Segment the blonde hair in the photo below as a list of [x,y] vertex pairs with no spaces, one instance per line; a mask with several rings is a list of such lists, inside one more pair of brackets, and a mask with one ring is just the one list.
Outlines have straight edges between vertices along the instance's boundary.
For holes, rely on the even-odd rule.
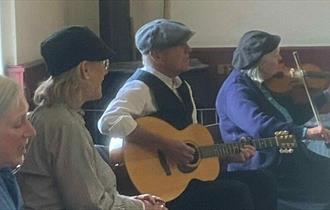
[[65,103],[71,106],[77,102],[83,100],[83,92],[86,88],[88,84],[83,80],[80,72],[79,65],[70,70],[59,75],[55,77],[51,76],[46,80],[39,85],[35,92],[34,99],[34,103],[37,105],[43,105],[50,106],[56,103]]
[[0,118],[2,118],[8,110],[11,105],[13,105],[14,102],[17,102],[17,106],[19,101],[20,88],[18,84],[14,81],[6,77],[0,75]]

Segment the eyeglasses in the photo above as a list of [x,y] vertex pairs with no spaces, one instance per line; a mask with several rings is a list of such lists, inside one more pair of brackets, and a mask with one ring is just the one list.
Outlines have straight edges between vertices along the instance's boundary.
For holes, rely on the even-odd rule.
[[110,63],[109,59],[105,59],[107,60],[103,60],[102,63],[104,66],[106,72],[109,72],[110,70]]

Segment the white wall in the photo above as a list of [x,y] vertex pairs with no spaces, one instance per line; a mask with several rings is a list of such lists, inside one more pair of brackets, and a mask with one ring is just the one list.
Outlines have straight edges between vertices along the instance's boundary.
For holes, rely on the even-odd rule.
[[138,28],[144,24],[145,23],[150,21],[154,19],[163,18],[164,16],[164,0],[130,0],[130,15],[133,20],[133,28],[134,34],[138,29]]
[[53,32],[58,29],[66,25],[65,15],[66,1],[39,0],[20,0],[16,2],[16,15],[17,49],[17,63],[23,63],[35,60],[41,58],[39,49],[41,41],[43,40]]
[[[223,0],[130,0],[131,8],[131,14],[133,18],[134,32],[144,23],[156,18],[164,17],[164,6],[168,9],[165,13],[168,17],[185,23],[197,32],[190,43],[193,47],[234,47],[243,33],[252,29],[260,29],[281,35],[283,40],[281,45],[288,46],[330,45],[330,0]],[[63,26],[73,24],[86,25],[99,34],[99,11],[98,0],[1,0],[1,11],[4,11],[2,25],[6,32],[3,36],[4,64],[19,64],[33,61],[41,58],[39,51],[40,42],[51,33]]]
[[15,5],[14,1],[6,0],[2,0],[4,1],[0,1],[1,19],[1,30],[2,54],[2,65],[4,68],[6,64],[16,64],[17,62],[16,39],[16,35],[15,14]]
[[99,34],[99,0],[66,0],[67,4],[66,17],[66,21],[68,25],[83,25],[87,26],[96,33]]
[[[2,34],[0,33],[0,75],[4,74],[4,66],[3,61],[2,46],[2,40],[1,42],[2,38]],[[1,30],[2,26],[1,21],[2,17],[1,16],[2,13],[0,8],[0,32]]]
[[2,47],[5,59],[4,63],[7,65],[13,65],[25,63],[41,59],[41,56],[39,50],[40,43],[48,36],[55,31],[67,25],[85,25],[92,29],[95,33],[99,34],[99,8],[98,0],[15,0],[0,0],[7,3],[10,7],[11,10],[5,10],[6,14],[4,14],[6,18],[1,23],[5,22],[6,27],[11,30],[4,30],[6,33],[3,42],[7,45]]
[[330,0],[169,0],[169,10],[170,18],[178,20],[184,23],[197,32],[190,42],[191,46],[196,47],[231,47],[236,45],[242,34],[249,30],[258,29],[281,35],[282,39],[282,46],[330,46]]

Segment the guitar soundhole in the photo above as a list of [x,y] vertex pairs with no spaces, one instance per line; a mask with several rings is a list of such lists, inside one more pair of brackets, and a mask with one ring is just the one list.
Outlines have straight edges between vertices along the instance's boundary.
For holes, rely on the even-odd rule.
[[192,147],[195,151],[193,158],[193,159],[189,164],[185,165],[178,165],[178,169],[183,173],[189,173],[195,170],[198,166],[198,164],[197,164],[200,158],[200,155],[198,151],[197,147],[194,147],[196,146],[190,143],[187,143],[188,146]]
[[193,160],[188,164],[195,164],[199,161],[200,157],[197,149],[196,146],[190,143],[187,143],[188,146],[192,147],[195,151],[194,155],[193,156]]

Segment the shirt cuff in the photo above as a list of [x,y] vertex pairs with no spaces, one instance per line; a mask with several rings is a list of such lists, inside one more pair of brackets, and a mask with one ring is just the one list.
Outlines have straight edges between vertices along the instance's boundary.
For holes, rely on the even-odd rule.
[[113,137],[121,137],[123,138],[130,134],[137,126],[137,122],[130,116],[120,116],[122,117],[118,117],[118,119],[111,125],[109,125],[108,134],[109,135]]
[[307,138],[307,130],[308,128],[307,127],[303,127],[302,134],[302,138],[305,139]]
[[297,140],[305,140],[303,139],[307,138],[307,130],[309,128],[304,126],[304,125],[300,125],[298,126],[294,126],[291,134],[294,134]]
[[145,205],[143,201],[139,200],[138,200],[141,204],[142,202],[142,209],[145,210]]

